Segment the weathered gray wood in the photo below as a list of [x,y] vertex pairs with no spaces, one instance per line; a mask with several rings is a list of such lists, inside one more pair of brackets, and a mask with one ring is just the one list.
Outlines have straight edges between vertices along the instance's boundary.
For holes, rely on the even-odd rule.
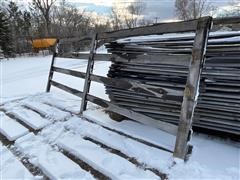
[[156,127],[164,131],[173,135],[176,135],[177,131],[177,126],[167,123],[161,121],[157,121],[149,117],[139,113],[121,107],[107,101],[100,98],[96,97],[92,95],[87,95],[87,100],[91,101],[93,103],[103,107],[107,109],[106,110],[121,114],[129,118],[147,125],[149,125],[153,127]]
[[146,96],[143,94],[139,94],[135,95],[131,92],[129,91],[125,91],[125,92],[124,96],[122,92],[120,92],[120,93],[116,91],[114,91],[112,90],[110,95],[108,96],[110,97],[114,97],[113,99],[115,100],[115,96],[116,97],[124,99],[128,99],[130,100],[132,99],[142,101],[148,103],[148,102],[153,103],[161,103],[175,105],[179,105],[182,103],[175,101],[169,100],[165,100],[160,98],[150,97],[151,96]]
[[[213,56],[213,58],[205,59],[208,61],[204,66],[204,70],[201,76],[202,78],[207,80],[201,88],[199,89],[205,91],[200,96],[195,114],[200,115],[197,117],[194,116],[194,120],[197,119],[200,123],[204,122],[202,128],[205,124],[205,128],[208,129],[207,119],[211,123],[214,116],[219,131],[228,132],[232,129],[232,133],[236,134],[234,127],[229,125],[238,123],[240,115],[235,108],[239,109],[239,87],[240,81],[238,80],[240,71],[239,66],[240,61],[239,57],[234,56],[220,57]],[[123,62],[119,61],[119,63],[114,63],[111,65],[109,74],[113,79],[124,78],[131,80],[136,80],[143,81],[143,83],[151,84],[155,86],[166,87],[173,85],[178,88],[183,87],[183,82],[174,84],[167,80],[151,79],[161,74],[169,77],[169,80],[177,78],[175,76],[179,77],[179,73],[176,72],[186,71],[187,67],[176,65],[166,65],[156,63],[152,64],[146,63]],[[125,91],[108,86],[107,91],[112,102],[123,107],[128,108],[129,103],[132,102],[134,107],[140,103],[141,110],[137,111],[139,112],[152,117],[157,120],[164,120],[169,118],[166,116],[158,115],[167,108],[175,110],[177,107],[172,107],[167,104],[158,100],[159,104],[156,104],[156,99],[152,99],[150,95],[148,96],[142,93],[137,92],[133,94],[129,91]],[[157,107],[161,110],[155,114],[160,116],[153,117],[149,112],[144,112],[152,105]],[[171,118],[173,124],[180,120],[176,118]],[[169,72],[169,76],[166,74],[161,72]],[[141,75],[142,72],[148,73],[144,75]],[[214,98],[212,101],[209,101],[210,98]],[[153,72],[154,71],[159,71],[159,73]],[[204,97],[206,93],[208,96]],[[210,97],[214,95],[216,97]],[[196,126],[195,123],[192,125]],[[130,71],[125,71],[127,69]]]
[[50,82],[52,86],[56,87],[71,94],[76,96],[81,97],[83,96],[83,92],[80,91],[73,88],[67,86],[55,81],[51,80]]
[[166,64],[181,65],[185,66],[189,65],[190,60],[191,56],[189,55],[173,55],[161,54],[163,55],[158,54],[154,55],[155,54],[144,54],[140,55],[136,54],[137,55],[126,56],[113,54],[111,57],[111,61],[118,62],[126,62],[143,63],[147,63],[152,64],[157,63],[162,64]]
[[194,31],[196,28],[198,20],[191,20],[189,21],[178,22],[170,23],[163,23],[155,24],[151,26],[141,27],[130,29],[119,30],[119,31],[106,32],[99,34],[99,39],[105,39],[105,42],[114,41],[112,40],[117,39],[136,36],[142,36],[167,33],[176,33]]
[[57,47],[58,49],[58,44],[59,40],[57,40],[55,45],[55,49],[53,53],[52,59],[50,67],[48,79],[47,83],[46,92],[49,92],[51,87],[51,83],[50,82],[53,76],[53,72],[54,74],[53,69],[53,68],[55,61],[56,56],[57,56],[58,51]]
[[[71,53],[65,53],[61,54],[60,53],[58,57],[65,58],[81,59],[88,60],[88,59],[90,55],[89,53],[73,53],[69,52]],[[100,54],[95,54],[94,57],[94,61],[110,61],[111,55],[112,54],[104,54],[98,53]]]
[[134,92],[141,92],[148,95],[155,96],[153,97],[169,100],[167,99],[176,101],[181,102],[183,94],[183,92],[172,88],[173,89],[169,88],[159,87],[143,84],[142,84],[139,82],[130,81],[121,79],[117,79],[107,78],[99,76],[92,75],[91,78],[93,80],[97,82],[104,83],[105,86],[111,86],[118,87],[122,89],[127,90]]
[[85,35],[87,36],[80,37],[68,38],[64,38],[59,40],[59,43],[62,44],[69,42],[78,42],[87,41],[91,41],[92,39],[92,35]]
[[[196,122],[196,116],[198,116],[197,118],[198,124],[194,123],[195,126],[198,126],[199,123],[203,125],[200,126],[203,127],[207,125],[209,128],[209,124],[206,122],[208,121],[210,122],[221,123],[218,127],[217,129],[219,130],[224,127],[224,129],[228,132],[232,132],[236,133],[236,131],[233,126],[237,124],[237,114],[238,113],[234,112],[234,115],[228,114],[230,115],[225,115],[224,110],[226,110],[226,104],[224,109],[220,107],[220,109],[223,111],[214,113],[213,111],[210,112],[210,107],[208,106],[212,103],[216,104],[212,108],[216,108],[217,103],[215,103],[219,99],[215,99],[214,101],[207,104],[202,103],[199,101],[200,104],[198,106],[199,108],[203,108],[207,107],[210,113],[206,112],[206,110],[202,111],[201,109],[195,111],[195,115],[193,121]],[[164,109],[166,108],[170,108],[169,110],[170,112],[174,112],[176,107],[170,107],[169,105],[165,106],[165,102],[163,107],[159,102],[158,104],[154,104],[153,102],[149,102],[150,98],[148,101],[144,101],[144,104],[149,104],[146,109],[150,106],[151,108],[150,110],[156,114],[158,116],[152,115],[149,112],[151,118],[162,120],[168,120],[172,119],[171,122],[176,122],[176,120],[174,117],[173,119],[169,117],[169,113],[161,113],[162,110],[167,111],[169,111]],[[83,73],[66,69],[59,68],[53,67],[53,70],[57,70],[57,72],[59,72],[72,75],[76,77],[80,77],[84,78],[85,77],[85,73]],[[129,102],[125,103],[116,103],[120,105],[122,105],[125,107],[129,106],[130,108],[133,107],[141,107],[141,106],[137,104],[140,103],[140,105],[142,101],[138,102],[135,98],[133,102],[131,105]],[[140,110],[135,108],[134,111],[144,113],[145,111],[144,109],[140,111]],[[161,109],[161,111],[153,111],[156,107],[162,108]],[[95,82],[102,82],[97,79],[101,78],[97,76],[95,80],[97,81]],[[228,130],[226,130],[228,124],[230,129],[232,129],[232,131]],[[124,101],[125,97],[124,97],[123,97],[119,99]],[[74,92],[74,90],[72,90],[72,94],[77,93],[79,92]],[[128,101],[130,101],[130,97],[127,97]],[[161,115],[163,114],[167,114],[165,116]],[[152,104],[156,106],[151,106],[151,103]],[[214,118],[214,119],[208,118],[210,117]],[[92,75],[93,77],[96,75]],[[220,121],[218,120],[223,119]],[[222,104],[221,102],[220,105]],[[219,115],[222,114],[224,115]],[[240,117],[239,120],[240,122]]]
[[200,80],[200,76],[204,62],[205,55],[208,37],[212,24],[212,18],[208,17],[207,17],[199,19],[195,39],[192,52],[192,56],[189,69],[189,72],[186,85],[184,92],[184,94],[181,111],[176,142],[175,147],[174,153],[174,157],[177,157],[183,159],[185,158],[187,152],[189,136],[191,132],[192,120],[193,115],[197,99],[198,93],[199,84]]
[[[173,100],[181,102],[183,94],[183,92],[175,89],[173,88],[168,88],[152,86],[153,85],[141,84],[140,82],[134,81],[130,81],[122,79],[117,79],[109,78],[101,76],[94,75],[90,75],[90,80],[96,82],[103,83],[104,85],[117,87],[122,89],[127,90],[134,92],[141,92],[158,98],[167,99]],[[57,67],[53,67],[53,71],[65,74],[74,76],[75,77],[84,78],[85,80],[86,76],[86,73],[76,71]]]
[[91,75],[93,71],[94,61],[94,56],[96,52],[97,46],[97,42],[98,34],[95,34],[93,37],[91,47],[90,53],[89,57],[88,62],[86,73],[86,77],[85,80],[83,93],[81,105],[80,112],[81,115],[86,109],[87,105],[87,101],[86,97],[89,92],[90,88],[91,81],[90,79],[90,75]]
[[240,24],[240,17],[238,16],[234,17],[230,17],[220,18],[213,19],[213,25],[216,25],[214,26],[219,25],[234,24]]
[[[193,44],[195,35],[186,35],[188,36],[177,37],[179,36],[165,37],[160,37],[153,40],[153,39],[144,40],[144,42],[139,42],[139,40],[130,40],[129,38],[123,39],[119,42],[117,43],[122,44],[131,44],[136,42],[139,44],[145,45],[154,44],[174,44],[176,43],[181,45],[186,43],[191,45]],[[210,41],[213,40],[227,38],[238,36],[239,36],[240,33],[238,32],[232,32],[234,33],[229,32],[225,34],[210,34],[209,37],[209,44],[219,44],[219,41],[217,42]],[[225,44],[230,42],[223,40],[221,40],[220,43]],[[229,22],[231,24],[232,24],[230,20]],[[226,24],[228,24],[226,20]],[[237,20],[236,23],[238,23]],[[110,45],[112,43],[111,41]],[[239,22],[239,17],[238,20]],[[108,47],[108,44],[107,45]]]
[[73,70],[63,68],[57,67],[54,66],[53,69],[53,71],[60,73],[66,74],[69,75],[76,77],[85,79],[86,77],[86,73],[81,72]]
[[[129,39],[109,43],[105,44],[109,52],[115,52],[118,54],[95,54],[94,60],[109,60],[118,66],[110,69],[111,79],[108,83],[107,79],[102,79],[100,76],[90,75],[90,80],[95,80],[96,82],[105,83],[110,98],[114,104],[126,109],[137,106],[136,111],[141,113],[147,110],[144,114],[157,120],[167,121],[175,124],[179,121],[176,117],[166,113],[168,108],[170,112],[179,111],[179,101],[169,101],[164,94],[165,90],[158,93],[157,89],[161,88],[173,90],[172,93],[176,90],[180,92],[185,84],[184,78],[186,69],[189,66],[191,49],[193,45],[194,35],[188,36],[183,35],[174,37],[161,37],[155,40],[150,39],[140,42],[136,39],[136,45],[134,40],[129,41]],[[206,65],[201,77],[206,80],[204,87],[200,87],[202,95],[198,102],[195,115],[194,117],[202,127],[213,126],[209,123],[215,122],[218,130],[230,132],[232,127],[232,132],[235,133],[235,128],[231,125],[238,123],[240,115],[238,111],[240,102],[237,93],[239,93],[239,59],[240,55],[239,51],[240,43],[237,38],[233,41],[226,41],[225,38],[239,37],[239,33],[234,32],[223,34],[214,34],[210,35],[208,43],[208,50],[206,56]],[[53,71],[59,72],[82,78],[86,77],[86,73],[63,69],[53,66]],[[68,56],[72,58],[81,59],[88,59],[88,54],[76,53],[58,54],[58,57]],[[155,94],[151,93],[152,89],[149,91],[150,86],[145,86],[145,84],[153,86],[153,91],[157,93],[158,98],[155,98]],[[60,43],[68,43],[72,41],[77,42],[81,39],[64,40]],[[131,83],[139,82],[143,83],[140,88],[132,85]],[[118,72],[111,75],[112,71],[119,70],[118,67],[121,67],[122,74]],[[113,79],[118,79],[118,83],[111,81]],[[139,72],[140,76],[135,75]],[[117,86],[122,90],[116,89]],[[160,108],[159,112],[155,109]],[[176,54],[176,52],[184,54]],[[230,21],[224,23],[228,24]],[[236,18],[234,21],[237,22]]]
[[[124,107],[131,108],[137,108],[142,110],[138,112],[144,112],[145,110],[150,111],[155,114],[162,114],[171,112],[173,114],[168,114],[176,116],[177,117],[174,117],[175,122],[179,116],[180,112],[180,108],[177,108],[173,106],[169,106],[164,104],[162,106],[161,104],[157,105],[157,106],[151,103],[146,102],[145,105],[147,106],[143,106],[144,103],[140,101],[140,102],[135,100],[131,101],[122,101],[121,97],[120,99],[115,98],[117,100],[116,104]],[[194,115],[196,121],[196,117],[200,122],[205,119],[201,118],[204,117],[210,117],[215,119],[215,123],[216,122],[224,124],[234,124],[238,126],[240,126],[240,118],[239,116],[239,120],[235,117],[229,116],[222,116],[221,114],[211,113],[204,113],[204,111],[199,111],[197,108]],[[159,108],[161,108],[161,111],[159,111]],[[147,113],[150,114],[150,113],[151,112]],[[218,120],[221,119],[220,121]]]
[[[86,97],[87,100],[93,103],[105,108],[110,111],[123,115],[129,118],[144,124],[159,128],[160,129],[171,134],[176,135],[177,131],[177,126],[175,125],[159,121],[155,121],[155,120],[149,117],[139,113],[129,110],[113,104],[110,102],[94,96],[92,95],[87,94]],[[51,84],[56,87],[62,90],[79,97],[83,98],[84,93],[78,90],[74,89],[62,84],[55,81],[51,80]]]
[[[218,128],[214,125],[206,125],[208,126],[205,125],[197,124],[194,126],[199,127],[206,129],[207,126],[207,129],[214,130],[218,131],[222,129],[220,128]],[[231,134],[236,134],[234,135],[240,136],[240,131],[238,130],[226,129],[225,132],[227,132]]]

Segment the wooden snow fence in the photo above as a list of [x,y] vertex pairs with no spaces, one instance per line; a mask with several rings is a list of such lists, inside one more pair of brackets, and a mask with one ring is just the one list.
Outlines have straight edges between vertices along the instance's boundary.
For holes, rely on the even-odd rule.
[[[92,39],[90,54],[72,53],[59,53],[56,51],[53,57],[49,77],[47,88],[47,92],[50,92],[51,85],[77,96],[81,97],[82,101],[80,111],[81,115],[86,109],[88,100],[89,101],[105,108],[106,110],[111,111],[129,118],[144,124],[150,125],[158,128],[166,132],[176,136],[175,148],[173,153],[174,157],[185,159],[187,153],[190,147],[188,143],[191,137],[192,119],[197,101],[200,77],[202,71],[209,32],[212,25],[212,17],[204,17],[199,19],[187,21],[170,23],[162,23],[149,26],[95,34]],[[130,37],[155,35],[159,35],[171,33],[183,33],[185,32],[194,32],[194,41],[189,54],[174,53],[174,54],[168,52],[162,53],[156,55],[151,53],[142,53],[141,50],[148,50],[143,47],[139,49],[133,49],[139,52],[135,58],[131,57],[136,64],[145,62],[150,65],[156,63],[160,59],[173,65],[188,65],[188,67],[185,87],[181,89],[177,89],[174,85],[171,87],[164,87],[145,84],[135,80],[123,78],[115,78],[99,76],[93,74],[94,61],[98,60],[103,61],[109,61],[116,62],[120,60],[128,62],[128,58],[118,53],[110,54],[100,54],[96,53],[96,48],[104,44],[109,45],[119,39]],[[118,88],[134,93],[142,92],[149,95],[154,99],[161,101],[169,101],[179,103],[181,103],[181,108],[179,112],[180,118],[178,126],[170,123],[157,120],[154,118],[114,103],[89,94],[89,90],[91,85],[91,81],[102,83],[106,86]],[[86,73],[62,68],[55,66],[55,57],[70,57],[82,59],[88,58],[88,63]],[[84,89],[81,91],[52,80],[53,74],[55,72],[61,73],[85,79]]]

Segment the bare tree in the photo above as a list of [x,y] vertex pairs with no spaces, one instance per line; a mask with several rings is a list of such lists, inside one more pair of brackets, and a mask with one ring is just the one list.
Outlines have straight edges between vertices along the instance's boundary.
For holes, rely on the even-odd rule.
[[184,20],[195,19],[201,17],[206,14],[210,13],[210,12],[213,7],[214,6],[211,6],[208,0],[176,0],[175,3],[175,7],[177,16],[181,19]]
[[145,5],[142,0],[137,0],[133,2],[127,7],[127,12],[129,12],[124,15],[125,22],[128,28],[132,28],[137,26],[138,24],[138,22],[145,8]]
[[50,32],[51,18],[50,19],[51,9],[52,7],[56,1],[57,0],[32,0],[33,7],[38,10],[39,10],[45,21],[45,32],[46,34],[44,35],[48,36]]
[[111,12],[110,17],[112,26],[114,30],[118,30],[122,28],[123,24],[122,13],[123,15],[121,8],[115,4],[114,4],[111,9]]
[[145,2],[144,4],[142,0],[136,0],[126,6],[122,6],[116,3],[117,4],[113,4],[111,14],[110,16],[112,24],[114,30],[116,30],[124,28],[132,28],[138,26],[139,22],[140,24],[141,16],[145,8]]
[[154,20],[143,18],[139,20],[138,25],[141,26],[147,26],[151,25],[155,23]]
[[229,5],[233,8],[231,8],[227,10],[225,10],[225,11],[222,15],[222,16],[227,17],[240,16],[240,0],[231,0],[229,3]]
[[53,33],[59,37],[70,37],[78,34],[82,32],[85,27],[86,30],[89,24],[88,17],[85,16],[85,12],[84,10],[80,10],[65,2],[67,1],[63,0],[62,0],[58,6],[53,6],[52,15],[51,13],[52,23],[52,29]]

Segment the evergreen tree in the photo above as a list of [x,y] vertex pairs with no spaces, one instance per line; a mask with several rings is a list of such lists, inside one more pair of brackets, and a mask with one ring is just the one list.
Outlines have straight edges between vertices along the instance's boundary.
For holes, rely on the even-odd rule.
[[24,11],[23,16],[23,21],[24,19],[23,23],[24,21],[23,26],[23,34],[26,36],[30,36],[31,32],[30,33],[31,29],[31,18],[32,20],[30,12],[26,11]]
[[15,2],[11,1],[10,1],[7,8],[8,13],[9,21],[10,26],[9,26],[11,34],[11,38],[14,40],[13,43],[13,50],[15,54],[19,53],[21,48],[19,42],[22,38],[21,35],[22,37],[23,24],[24,22],[22,18],[22,13],[19,9],[17,4]]
[[12,49],[12,41],[10,32],[9,23],[5,12],[0,9],[0,47],[2,50],[5,57],[9,57],[13,56]]

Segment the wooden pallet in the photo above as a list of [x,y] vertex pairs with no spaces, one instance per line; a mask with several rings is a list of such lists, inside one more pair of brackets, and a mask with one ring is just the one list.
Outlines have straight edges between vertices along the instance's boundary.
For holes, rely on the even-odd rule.
[[[172,154],[168,149],[175,149],[171,142],[176,138],[160,130],[144,126],[138,123],[131,121],[127,121],[123,123],[112,121],[102,110],[97,110],[85,112],[85,118],[80,117],[72,111],[74,105],[45,93],[34,97],[29,97],[21,100],[9,102],[0,107],[1,118],[0,137],[0,147],[3,158],[2,164],[5,165],[11,160],[11,166],[6,166],[3,172],[2,176],[8,178],[10,172],[17,172],[25,178],[31,178],[34,176],[40,176],[46,179],[62,179],[66,178],[79,179],[124,179],[135,178],[158,179],[165,179],[166,175],[164,171],[169,164]],[[144,134],[139,130],[144,127],[150,134]],[[164,136],[169,139],[157,139],[156,135]],[[131,125],[134,128],[128,128],[127,124]],[[98,111],[98,116],[94,115]],[[131,130],[136,128],[136,132]],[[14,176],[11,178],[20,178]]]

